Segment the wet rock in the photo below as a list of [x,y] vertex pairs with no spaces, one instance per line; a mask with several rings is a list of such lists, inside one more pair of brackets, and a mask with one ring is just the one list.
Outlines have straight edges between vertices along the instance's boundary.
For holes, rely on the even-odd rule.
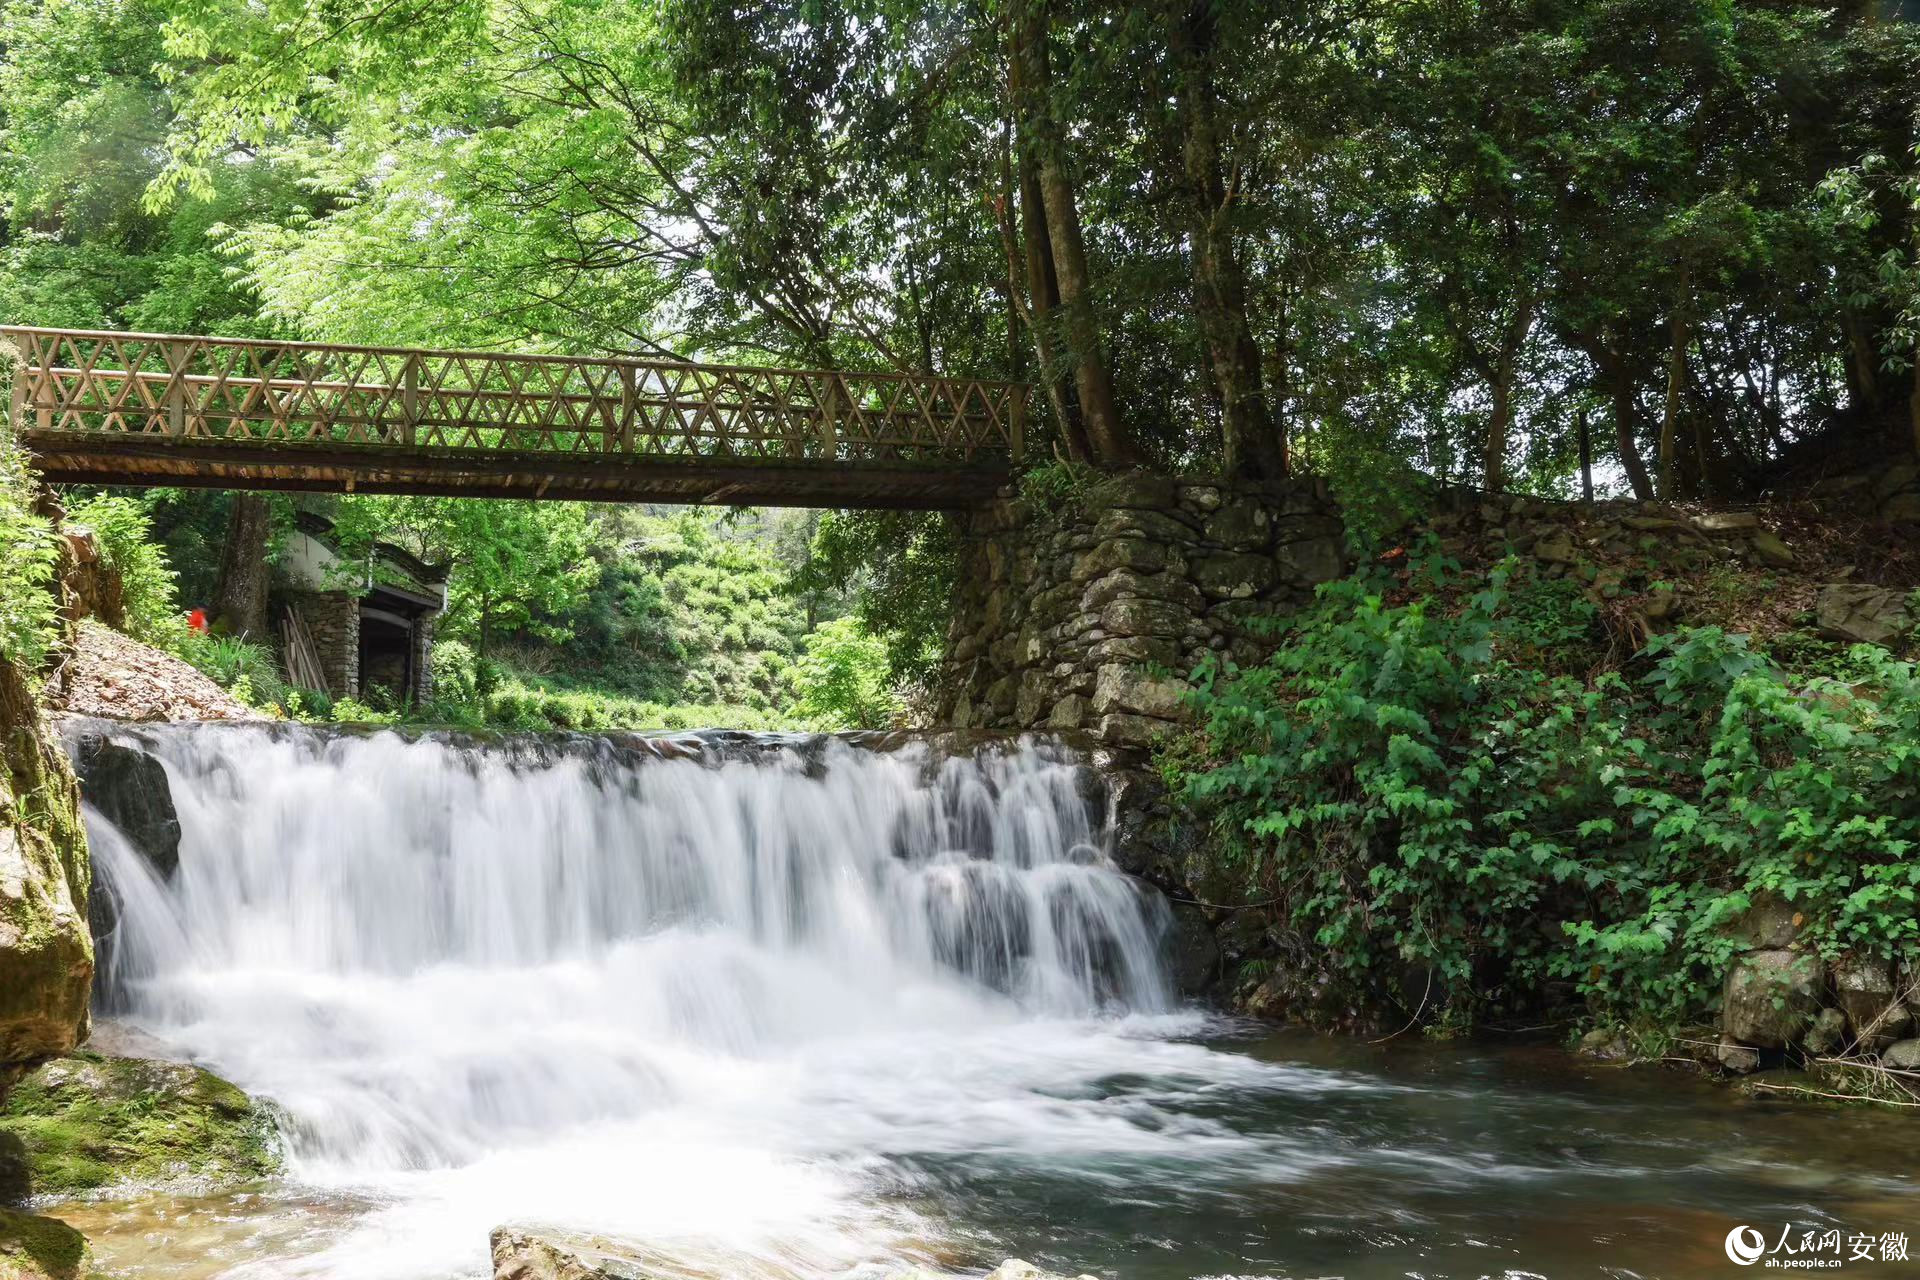
[[0,1208],[0,1280],[80,1280],[91,1273],[88,1244],[80,1233],[60,1220],[19,1211]]
[[1882,1064],[1890,1068],[1900,1070],[1920,1071],[1920,1037],[1897,1042],[1883,1050],[1881,1054]]
[[1582,1036],[1577,1048],[1580,1055],[1604,1061],[1618,1061],[1631,1059],[1633,1055],[1632,1045],[1626,1036],[1617,1028],[1596,1028]]
[[1760,1056],[1757,1050],[1743,1044],[1724,1034],[1714,1051],[1715,1060],[1723,1069],[1734,1074],[1748,1074],[1760,1066]]
[[1833,974],[1836,997],[1853,1037],[1863,1049],[1872,1049],[1899,1039],[1912,1024],[1912,1016],[1898,999],[1891,962],[1849,956],[1835,964]]
[[1836,1008],[1821,1009],[1802,1038],[1802,1046],[1808,1053],[1818,1056],[1827,1056],[1837,1051],[1846,1040],[1847,1026],[1847,1016]]
[[69,1050],[85,1035],[94,960],[86,913],[92,871],[78,811],[78,794],[65,752],[50,739],[22,670],[0,660],[0,1092],[28,1063]]
[[1217,939],[1201,907],[1176,903],[1165,944],[1168,970],[1176,992],[1183,997],[1195,998],[1207,995],[1216,985],[1221,974],[1222,953]]
[[1721,1025],[1724,1033],[1741,1042],[1762,1048],[1782,1048],[1801,1038],[1819,1009],[1824,975],[1818,957],[1784,950],[1753,951],[1737,960],[1724,986]]
[[656,1280],[657,1272],[643,1266],[638,1256],[596,1238],[557,1232],[536,1232],[502,1226],[489,1234],[494,1280]]
[[189,1188],[197,1192],[272,1176],[281,1166],[271,1114],[236,1087],[204,1070],[182,1063],[84,1053],[48,1062],[20,1080],[0,1105],[0,1199],[76,1195],[114,1183]]
[[1060,1274],[1047,1272],[1030,1263],[1020,1259],[1009,1259],[987,1275],[986,1280],[1095,1280],[1093,1276],[1085,1275],[1070,1278]]
[[1266,977],[1241,1003],[1242,1010],[1247,1016],[1268,1021],[1279,1021],[1285,1018],[1291,1006],[1292,986],[1281,974],[1276,972]]
[[1854,583],[1833,583],[1821,587],[1816,602],[1816,617],[1821,632],[1829,638],[1846,642],[1893,646],[1912,628],[1914,621],[1903,594],[1889,589]]
[[80,738],[73,756],[83,798],[116,828],[162,879],[170,878],[178,866],[181,829],[163,764],[147,752],[95,733]]

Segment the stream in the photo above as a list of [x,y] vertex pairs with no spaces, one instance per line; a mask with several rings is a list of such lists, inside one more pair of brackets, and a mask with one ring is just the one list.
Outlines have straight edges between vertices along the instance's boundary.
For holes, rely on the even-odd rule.
[[[1745,1274],[1722,1247],[1730,1229],[1905,1236],[1920,1260],[1920,1121],[1755,1100],[1671,1073],[1581,1064],[1557,1049],[1339,1040],[1244,1026],[1179,1005],[1161,963],[1167,907],[1107,861],[1085,770],[1059,746],[1035,741],[944,752],[926,744],[719,735],[474,744],[274,726],[178,724],[116,731],[162,760],[183,829],[180,870],[164,884],[106,821],[90,814],[97,872],[120,917],[102,990],[108,1029],[201,1063],[278,1107],[290,1170],[274,1185],[201,1196],[153,1194],[60,1206],[111,1276],[472,1280],[488,1275],[487,1232],[503,1222],[562,1228],[622,1241],[662,1277],[886,1277],[907,1263],[964,1273],[1015,1255],[1061,1270],[1149,1280],[1201,1277],[1685,1277]],[[1857,1275],[1920,1275],[1920,1262],[1847,1261]]]

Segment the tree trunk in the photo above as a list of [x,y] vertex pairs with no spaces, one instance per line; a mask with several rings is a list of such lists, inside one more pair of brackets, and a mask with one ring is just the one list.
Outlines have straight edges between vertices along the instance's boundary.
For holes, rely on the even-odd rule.
[[1217,90],[1212,68],[1216,34],[1212,5],[1203,0],[1172,16],[1170,42],[1178,77],[1184,161],[1191,205],[1191,259],[1197,316],[1221,402],[1224,463],[1227,474],[1268,483],[1285,478],[1286,460],[1262,381],[1260,352],[1248,319],[1245,279],[1234,245],[1215,111]]
[[1909,414],[1912,442],[1916,455],[1920,455],[1920,344],[1917,344],[1913,356],[1914,363],[1913,384],[1909,399]]
[[1090,277],[1067,159],[1064,133],[1052,110],[1047,50],[1048,34],[1046,0],[1017,0],[1011,30],[1023,90],[1022,151],[1033,156],[1050,243],[1065,337],[1086,433],[1096,460],[1107,465],[1130,465],[1141,461],[1140,448],[1121,422],[1093,308]]
[[1537,311],[1534,299],[1530,293],[1520,300],[1515,314],[1502,336],[1501,344],[1492,373],[1491,386],[1493,401],[1483,448],[1483,472],[1486,488],[1492,492],[1503,492],[1506,486],[1506,458],[1513,416],[1513,393],[1517,361],[1535,322]]
[[1583,502],[1591,504],[1594,499],[1592,472],[1592,446],[1588,405],[1582,404],[1576,411],[1576,427],[1582,497]]
[[1842,310],[1842,322],[1848,348],[1849,359],[1847,363],[1848,383],[1854,408],[1869,413],[1879,402],[1880,395],[1874,346],[1859,316],[1849,307]]
[[1665,400],[1658,443],[1658,495],[1664,502],[1680,497],[1677,450],[1677,430],[1682,391],[1685,378],[1685,355],[1688,338],[1688,325],[1682,313],[1677,308],[1668,323],[1671,337]]
[[1607,389],[1612,405],[1617,454],[1635,497],[1643,502],[1654,497],[1653,484],[1638,449],[1636,430],[1640,420],[1633,380],[1624,360],[1600,332],[1576,330],[1568,334],[1569,340],[1593,361]]
[[238,492],[233,494],[212,610],[213,620],[223,624],[232,634],[249,638],[256,643],[266,643],[269,575],[267,551],[271,533],[271,505],[263,494]]
[[[1070,459],[1083,462],[1092,460],[1092,451],[1075,402],[1065,394],[1052,333],[1059,296],[1033,148],[1031,119],[1036,108],[1021,72],[1022,60],[1010,38],[1008,79],[1010,112],[1020,123],[1006,198],[1015,201],[1014,184],[1017,173],[1020,250],[1016,256],[1010,218],[1006,220],[1010,285],[1015,291],[1014,303],[1029,330],[1042,383]],[[1024,291],[1011,277],[1024,275]]]

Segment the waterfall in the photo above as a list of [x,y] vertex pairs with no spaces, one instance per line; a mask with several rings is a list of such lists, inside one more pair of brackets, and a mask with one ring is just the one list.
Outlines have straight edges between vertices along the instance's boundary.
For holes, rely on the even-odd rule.
[[[710,1239],[783,1275],[843,1270],[879,1240],[926,1237],[910,1206],[874,1194],[888,1150],[987,1143],[1114,1066],[1126,1021],[1170,1009],[1159,953],[1167,908],[1107,860],[1083,769],[1063,747],[1034,740],[946,752],[927,744],[739,736],[472,741],[260,725],[182,725],[109,730],[162,761],[182,830],[179,869],[163,881],[99,814],[90,814],[98,875],[119,919],[102,988],[125,1019],[271,1100],[279,1109],[294,1175],[303,1185],[350,1188],[378,1207],[367,1222],[303,1261],[280,1259],[259,1274],[474,1276],[489,1216],[556,1220],[648,1241]],[[907,1140],[943,1107],[966,1132]]]

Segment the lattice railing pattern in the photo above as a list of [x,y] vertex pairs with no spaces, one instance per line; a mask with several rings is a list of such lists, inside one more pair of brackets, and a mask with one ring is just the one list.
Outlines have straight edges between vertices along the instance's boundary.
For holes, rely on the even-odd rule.
[[462,352],[0,326],[23,360],[12,390],[15,419],[26,431],[100,433],[206,441],[345,445],[756,461],[912,462],[929,466],[1012,461],[1022,450],[1027,388],[1019,384],[910,375]]

